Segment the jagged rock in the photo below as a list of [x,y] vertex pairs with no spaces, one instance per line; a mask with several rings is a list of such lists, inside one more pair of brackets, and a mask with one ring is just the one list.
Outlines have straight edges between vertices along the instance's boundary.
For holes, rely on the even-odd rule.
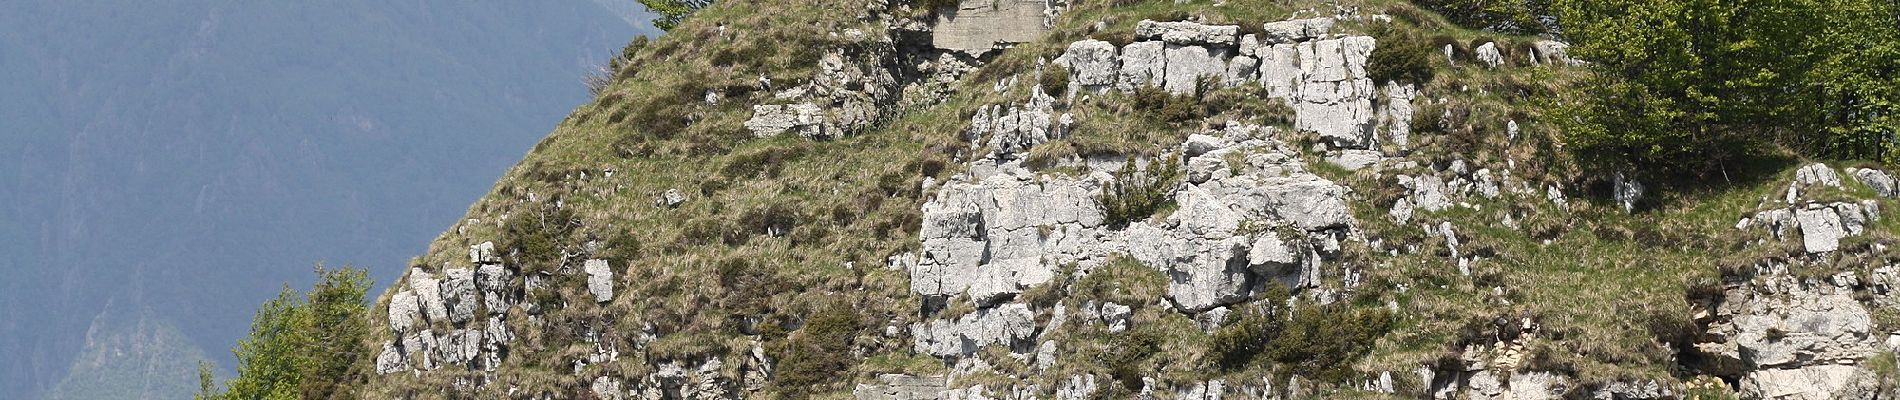
[[1189,21],[1158,22],[1150,20],[1142,20],[1136,24],[1136,38],[1143,40],[1160,40],[1168,44],[1181,45],[1208,45],[1220,47],[1236,45],[1240,27],[1232,25],[1205,25]]
[[1627,212],[1633,212],[1635,206],[1641,199],[1644,192],[1644,186],[1633,179],[1628,179],[1621,173],[1617,173],[1612,182],[1612,198],[1618,204]]
[[583,270],[587,276],[587,283],[588,291],[593,295],[595,302],[604,303],[612,300],[614,287],[613,272],[606,260],[596,259],[589,259],[584,262]]
[[1200,92],[1201,84],[1208,79],[1215,79],[1214,83],[1220,82],[1226,72],[1227,66],[1224,60],[1230,56],[1229,52],[1226,48],[1179,44],[1170,42],[1165,47],[1165,71],[1163,81],[1163,87],[1172,94],[1192,94]]
[[1189,400],[1220,400],[1223,396],[1225,392],[1224,385],[1224,381],[1216,379],[1203,382],[1193,383],[1182,389],[1176,394],[1178,399]]
[[1120,63],[1118,89],[1129,90],[1149,85],[1159,85],[1167,74],[1167,62],[1164,43],[1155,41],[1129,43],[1123,47],[1119,59]]
[[485,241],[479,244],[471,245],[468,252],[470,263],[475,265],[494,264],[501,262],[499,255],[494,250],[494,243],[491,241]]
[[945,378],[941,376],[932,376],[924,377],[896,374],[881,374],[877,379],[882,384],[859,384],[854,391],[855,398],[859,400],[928,400],[941,399],[947,390]]
[[1410,206],[1419,210],[1430,211],[1440,211],[1450,207],[1452,203],[1446,193],[1447,191],[1445,183],[1436,176],[1428,175],[1423,175],[1416,177],[1402,175],[1397,178],[1400,185],[1410,190]]
[[1098,392],[1096,380],[1094,375],[1075,375],[1061,382],[1056,391],[1054,398],[1058,400],[1080,400],[1095,399]]
[[1053,366],[1056,361],[1057,355],[1057,346],[1055,341],[1045,341],[1038,346],[1034,360],[1037,370],[1046,370]]
[[1884,171],[1872,169],[1862,169],[1848,168],[1847,173],[1872,189],[1878,196],[1885,197],[1900,197],[1900,182]]
[[480,351],[482,331],[477,329],[458,329],[451,332],[447,332],[436,337],[435,357],[443,363],[449,365],[464,365],[477,359]]
[[1101,308],[1101,317],[1103,321],[1107,326],[1107,330],[1112,333],[1126,331],[1129,327],[1129,320],[1132,315],[1132,308],[1127,306],[1111,302],[1103,304]]
[[1371,99],[1374,94],[1373,82],[1367,76],[1365,65],[1366,59],[1375,46],[1372,37],[1356,36],[1338,39],[1299,43],[1299,65],[1304,76],[1298,88],[1298,100],[1295,104],[1295,129],[1317,133],[1322,141],[1339,148],[1363,148],[1370,145],[1374,118]]
[[1029,258],[1018,258],[994,262],[984,267],[971,283],[968,292],[972,300],[982,306],[992,305],[1019,294],[1025,289],[1049,282],[1054,276],[1054,269],[1037,259]]
[[1840,214],[1833,209],[1817,204],[1812,204],[1807,208],[1795,211],[1795,217],[1803,237],[1803,244],[1806,251],[1810,253],[1821,253],[1834,251],[1838,249],[1839,240],[1847,235],[1843,229]]
[[1006,304],[994,308],[977,310],[954,321],[937,320],[926,323],[914,324],[911,328],[914,338],[915,351],[942,357],[960,357],[970,355],[988,345],[1001,344],[1014,347],[1033,336],[1036,330],[1035,313],[1024,304]]
[[510,270],[498,264],[486,264],[476,269],[476,284],[480,290],[484,306],[488,314],[492,315],[505,313],[513,303],[511,289],[512,275]]
[[405,290],[398,292],[391,296],[388,308],[388,320],[391,330],[398,334],[408,333],[415,325],[417,319],[421,314],[416,296],[410,291]]
[[1629,382],[1619,381],[1608,384],[1592,392],[1592,398],[1599,400],[1655,400],[1675,398],[1676,389],[1655,380],[1648,380],[1637,382]]
[[1265,23],[1263,27],[1262,41],[1266,43],[1291,43],[1326,37],[1335,22],[1333,18],[1326,17],[1281,21]]
[[1833,187],[1841,187],[1841,180],[1834,170],[1826,165],[1821,163],[1813,163],[1796,170],[1794,184],[1804,186],[1819,185]]
[[1225,147],[1225,143],[1222,139],[1203,134],[1191,134],[1182,145],[1183,152],[1183,156],[1189,158],[1197,157],[1212,151]]
[[1511,373],[1503,380],[1488,370],[1473,373],[1468,379],[1465,399],[1555,399],[1562,398],[1572,385],[1568,380],[1561,376],[1546,372],[1531,372]]
[[441,290],[450,322],[460,324],[469,321],[473,316],[478,301],[473,270],[469,268],[452,268],[444,270],[444,277],[441,283]]
[[811,102],[785,105],[753,105],[753,116],[744,122],[744,126],[753,132],[756,137],[767,137],[774,136],[796,128],[805,137],[821,137],[825,135],[822,128],[824,122],[824,110]]
[[955,7],[947,7],[938,10],[938,18],[931,28],[932,45],[937,48],[962,52],[979,57],[1003,44],[1022,43],[1032,41],[1039,37],[1046,28],[1045,15],[1049,10],[1047,1],[1042,0],[964,0]]
[[621,389],[621,385],[619,381],[607,376],[600,376],[593,380],[590,386],[591,391],[597,399],[606,400],[618,400],[623,399],[624,393]]
[[1488,42],[1474,49],[1477,59],[1492,68],[1496,68],[1504,63],[1504,59],[1502,55],[1499,51],[1495,42]]
[[1117,50],[1111,42],[1089,39],[1071,43],[1063,55],[1058,58],[1056,62],[1070,70],[1071,82],[1085,90],[1098,90],[1113,86],[1116,82],[1120,70]]
[[1875,398],[1876,386],[1870,379],[1870,372],[1851,365],[1818,365],[1799,369],[1771,369],[1754,371],[1742,377],[1739,387],[1741,398],[1760,399],[1779,399],[1822,400],[1840,398]]
[[1388,143],[1404,148],[1409,145],[1409,135],[1411,131],[1411,122],[1414,115],[1414,109],[1411,103],[1418,95],[1418,88],[1414,85],[1409,83],[1401,84],[1393,81],[1385,86],[1386,101],[1379,117],[1383,131],[1382,139]]
[[416,294],[416,299],[420,304],[426,318],[431,321],[448,321],[448,312],[441,296],[440,282],[430,274],[419,269],[412,269],[408,279],[409,288]]
[[1258,47],[1255,51],[1260,60],[1259,73],[1258,77],[1263,87],[1267,88],[1269,97],[1284,99],[1290,99],[1294,97],[1302,76],[1300,60],[1301,53],[1298,45],[1289,43]]
[[405,371],[409,369],[406,358],[402,354],[401,348],[391,341],[385,341],[382,350],[375,360],[375,366],[377,374],[387,374],[393,372]]

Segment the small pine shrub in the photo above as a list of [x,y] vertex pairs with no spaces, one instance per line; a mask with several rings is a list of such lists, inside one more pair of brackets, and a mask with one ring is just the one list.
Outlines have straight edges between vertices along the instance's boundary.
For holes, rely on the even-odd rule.
[[528,211],[514,213],[505,221],[502,236],[504,249],[512,250],[516,265],[522,266],[525,271],[545,271],[558,267],[563,250],[561,245],[579,224],[570,210],[552,205],[527,206]]
[[1172,191],[1181,179],[1182,173],[1178,159],[1171,155],[1164,155],[1161,160],[1151,164],[1151,168],[1146,171],[1138,170],[1132,157],[1127,161],[1122,168],[1113,173],[1114,180],[1105,185],[1097,198],[1098,203],[1105,211],[1107,222],[1112,229],[1123,229],[1131,222],[1148,218],[1165,207],[1173,205]]
[[1431,43],[1415,30],[1399,28],[1391,24],[1376,25],[1371,31],[1378,44],[1370,55],[1367,63],[1368,73],[1375,83],[1382,83],[1396,81],[1423,84],[1429,82],[1433,76],[1433,69],[1430,61],[1433,50]]

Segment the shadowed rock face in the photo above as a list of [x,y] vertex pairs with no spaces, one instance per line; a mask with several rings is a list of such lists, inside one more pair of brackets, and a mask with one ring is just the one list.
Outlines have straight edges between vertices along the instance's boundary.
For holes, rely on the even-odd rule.
[[1047,1],[1041,0],[966,0],[953,9],[939,10],[940,18],[933,27],[932,45],[941,49],[960,51],[979,56],[993,49],[1000,43],[1020,43],[1036,40],[1045,29],[1045,16],[1048,11]]

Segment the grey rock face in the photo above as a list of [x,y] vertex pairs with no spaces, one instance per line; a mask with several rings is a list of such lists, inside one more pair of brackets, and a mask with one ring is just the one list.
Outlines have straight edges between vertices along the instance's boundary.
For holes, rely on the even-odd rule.
[[512,304],[513,291],[511,287],[512,277],[510,270],[498,264],[489,264],[476,268],[476,286],[480,289],[482,301],[487,313],[493,315],[505,313]]
[[1261,38],[1264,43],[1291,43],[1326,37],[1334,23],[1334,19],[1326,17],[1306,19],[1270,22],[1263,25],[1263,34]]
[[1118,88],[1122,90],[1133,90],[1140,87],[1160,84],[1167,71],[1165,48],[1165,44],[1157,41],[1132,42],[1124,46],[1119,57],[1120,64]]
[[442,295],[446,306],[450,323],[460,324],[469,321],[473,316],[478,301],[475,286],[474,271],[469,268],[452,268],[444,270],[444,278],[441,284]]
[[859,400],[928,400],[941,399],[947,389],[945,378],[941,376],[932,376],[924,377],[896,374],[883,374],[877,377],[879,384],[859,384],[854,391],[855,398]]
[[1129,320],[1132,315],[1132,308],[1125,305],[1110,302],[1102,305],[1101,310],[1101,316],[1104,323],[1107,324],[1107,330],[1112,333],[1126,331],[1129,327]]
[[484,241],[482,243],[470,246],[468,254],[470,260],[470,264],[480,265],[485,264],[493,264],[501,262],[499,256],[494,249],[494,243],[490,241]]
[[1488,42],[1474,49],[1476,57],[1479,61],[1484,63],[1491,68],[1495,68],[1503,64],[1505,60],[1494,42]]
[[810,103],[800,103],[785,105],[753,105],[753,116],[744,122],[744,126],[753,132],[756,137],[768,137],[777,135],[793,129],[798,129],[801,134],[808,137],[816,137],[823,136],[824,110],[818,106]]
[[1394,82],[1386,85],[1384,91],[1386,96],[1386,100],[1379,116],[1382,135],[1381,139],[1386,142],[1403,148],[1409,145],[1409,135],[1411,131],[1411,122],[1415,113],[1411,102],[1418,96],[1418,88],[1412,84],[1401,84]]
[[593,295],[596,302],[604,303],[612,300],[613,296],[614,284],[613,278],[614,274],[607,261],[598,259],[589,259],[584,262],[583,269],[588,278],[587,283],[589,292]]
[[1831,252],[1837,250],[1839,240],[1847,235],[1843,228],[1840,216],[1834,209],[1815,204],[1807,208],[1796,211],[1795,216],[1802,234],[1804,249],[1810,253],[1818,253]]
[[417,296],[410,291],[405,290],[392,295],[388,308],[388,321],[392,331],[399,334],[410,332],[416,325],[416,319],[421,316]]
[[1227,71],[1225,59],[1231,56],[1226,48],[1214,47],[1204,47],[1200,45],[1186,45],[1169,42],[1165,47],[1165,63],[1164,88],[1171,93],[1180,94],[1198,93],[1203,82],[1219,83]]
[[1159,40],[1169,44],[1182,45],[1209,45],[1219,47],[1236,45],[1240,27],[1232,25],[1205,25],[1189,21],[1159,22],[1148,20],[1137,22],[1136,35],[1139,40]]
[[980,310],[953,321],[938,320],[911,326],[914,337],[914,347],[916,351],[942,357],[960,357],[969,355],[989,345],[1000,344],[1014,347],[1031,338],[1036,332],[1035,315],[1025,304],[1007,304],[993,308]]
[[607,376],[601,376],[593,380],[589,388],[596,397],[603,400],[618,400],[623,399],[625,393],[621,390],[621,386],[619,381]]
[[393,342],[387,341],[383,344],[383,349],[378,355],[375,362],[375,366],[377,374],[387,374],[393,372],[405,371],[409,369],[406,358],[403,355],[400,347]]
[[1738,388],[1742,398],[1761,399],[1806,399],[1820,400],[1842,398],[1873,398],[1878,386],[1872,372],[1852,365],[1819,365],[1798,369],[1770,369],[1753,371],[1743,377]]
[[420,304],[426,318],[431,321],[448,321],[448,310],[443,300],[439,281],[427,272],[412,269],[407,282]]
[[1057,63],[1063,65],[1070,70],[1072,83],[1085,90],[1097,91],[1115,85],[1119,72],[1119,53],[1112,43],[1090,39],[1072,43],[1061,57],[1057,58]]
[[1253,50],[1261,60],[1258,77],[1262,85],[1268,89],[1268,95],[1275,98],[1290,99],[1296,95],[1302,75],[1299,46],[1292,43],[1285,43],[1268,46],[1264,45]]
[[1045,15],[1049,10],[1047,1],[1038,0],[1016,0],[984,1],[964,0],[956,7],[939,10],[939,17],[934,23],[932,29],[932,44],[936,48],[963,52],[975,56],[980,56],[996,48],[1000,44],[1023,43],[1037,39],[1046,28]]
[[1366,72],[1365,63],[1374,46],[1373,38],[1361,36],[1299,43],[1299,62],[1303,75],[1294,106],[1296,114],[1295,129],[1318,133],[1321,140],[1339,148],[1365,148],[1371,144],[1374,113],[1372,108],[1373,84]]

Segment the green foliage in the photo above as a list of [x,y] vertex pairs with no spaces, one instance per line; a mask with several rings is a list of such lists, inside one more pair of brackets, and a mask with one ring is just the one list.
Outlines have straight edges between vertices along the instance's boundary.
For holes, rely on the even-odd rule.
[[1116,230],[1125,227],[1131,222],[1148,218],[1165,207],[1172,205],[1172,191],[1181,179],[1182,171],[1177,157],[1165,154],[1145,171],[1138,169],[1132,156],[1119,170],[1112,173],[1114,180],[1105,185],[1096,200],[1105,210],[1107,223]]
[[1309,304],[1291,308],[1282,301],[1291,293],[1283,285],[1268,284],[1267,292],[1261,295],[1262,300],[1237,312],[1230,322],[1214,332],[1209,341],[1209,353],[1216,357],[1213,361],[1223,370],[1231,371],[1271,362],[1279,364],[1324,381],[1341,382],[1351,377],[1351,364],[1372,349],[1374,341],[1388,331],[1394,320],[1390,312],[1382,308],[1360,308],[1341,303],[1325,305]]
[[822,388],[840,381],[839,377],[845,375],[856,362],[851,354],[855,337],[863,324],[852,306],[841,302],[834,302],[813,315],[806,325],[789,338],[775,357],[779,361],[777,373],[773,376],[773,385],[784,393],[822,392]]
[[1043,92],[1052,96],[1061,96],[1066,92],[1069,85],[1070,78],[1070,73],[1067,68],[1057,65],[1052,65],[1043,70],[1039,78],[1039,85]]
[[1585,163],[1600,167],[1654,169],[1666,173],[1705,173],[1779,145],[1809,151],[1818,156],[1892,158],[1900,78],[1900,21],[1892,18],[1899,6],[1879,0],[1689,0],[1667,1],[1629,0],[1560,0],[1555,3],[1565,22],[1566,36],[1574,42],[1570,54],[1593,62],[1593,77],[1580,101],[1563,108],[1568,144]]
[[538,271],[547,270],[557,267],[562,255],[562,244],[577,225],[575,218],[570,210],[552,205],[530,205],[527,210],[515,213],[504,222],[503,243],[502,248],[512,250],[517,265],[521,265],[525,271]]
[[1545,26],[1536,18],[1541,15],[1548,15],[1551,0],[1416,0],[1415,2],[1424,7],[1441,13],[1453,22],[1468,27],[1500,32],[1520,34],[1531,34],[1544,32]]
[[669,31],[678,26],[680,22],[699,10],[711,5],[714,0],[638,0],[649,11],[660,15],[653,21],[655,27]]
[[1151,86],[1143,86],[1136,89],[1131,95],[1131,102],[1134,108],[1148,113],[1157,119],[1172,124],[1177,124],[1197,120],[1205,116],[1205,112],[1201,107],[1201,101],[1194,96],[1185,94],[1173,94],[1162,88]]
[[370,358],[366,342],[369,333],[367,305],[364,300],[371,283],[364,270],[355,268],[327,269],[319,265],[315,268],[320,280],[306,297],[287,287],[276,297],[264,303],[253,320],[251,332],[233,351],[238,361],[237,376],[228,382],[222,392],[213,388],[208,366],[200,366],[198,399],[285,399],[308,398],[338,399],[357,398],[356,390],[368,379],[361,362]]
[[1398,81],[1422,84],[1429,82],[1433,76],[1433,70],[1430,59],[1434,51],[1430,41],[1416,30],[1396,27],[1392,24],[1375,25],[1371,33],[1378,44],[1370,55],[1367,62],[1368,74],[1377,83]]
[[1143,385],[1142,379],[1149,371],[1147,361],[1160,350],[1160,346],[1163,341],[1160,333],[1148,327],[1144,326],[1118,336],[1113,337],[1106,351],[1100,355],[1100,363],[1108,369],[1111,377],[1121,384],[1122,388],[1131,392],[1140,390]]

